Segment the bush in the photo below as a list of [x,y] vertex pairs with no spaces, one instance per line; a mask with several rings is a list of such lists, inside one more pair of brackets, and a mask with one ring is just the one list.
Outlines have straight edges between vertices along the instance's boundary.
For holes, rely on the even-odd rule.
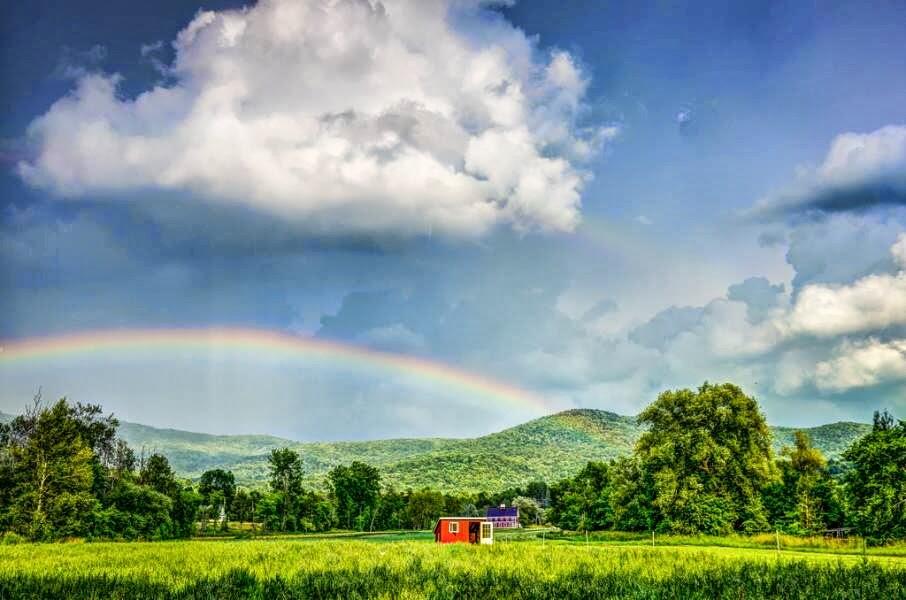
[[28,541],[27,539],[20,535],[13,532],[5,532],[0,539],[0,544],[5,545],[10,545],[24,543]]

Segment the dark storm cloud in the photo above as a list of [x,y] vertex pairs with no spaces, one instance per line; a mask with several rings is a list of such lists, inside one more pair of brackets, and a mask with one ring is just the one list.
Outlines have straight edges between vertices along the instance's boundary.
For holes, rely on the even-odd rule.
[[773,308],[778,305],[780,295],[784,292],[785,286],[781,284],[771,284],[769,280],[763,277],[751,277],[741,283],[732,285],[728,289],[727,299],[733,301],[737,301],[745,303],[747,307],[747,318],[753,323],[763,320]]
[[644,324],[632,330],[629,334],[630,340],[643,346],[662,350],[666,348],[673,339],[680,334],[693,328],[700,320],[705,310],[701,307],[678,307],[674,306],[660,312]]
[[863,212],[876,207],[906,205],[906,126],[889,125],[868,133],[849,132],[835,136],[822,163],[816,167],[801,169],[797,180],[787,188],[761,199],[748,213],[754,218],[768,220],[791,215],[826,214],[849,212]]
[[788,232],[789,244],[786,256],[788,262],[795,272],[792,282],[792,290],[794,294],[805,285],[819,283],[833,284],[846,283],[872,273],[894,272],[890,249],[899,233],[903,231],[906,214],[885,219],[867,219],[853,214],[838,214],[819,221],[801,223]]

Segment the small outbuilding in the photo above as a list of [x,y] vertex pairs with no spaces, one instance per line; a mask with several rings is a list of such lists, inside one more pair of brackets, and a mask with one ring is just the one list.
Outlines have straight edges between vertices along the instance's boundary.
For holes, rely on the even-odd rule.
[[494,526],[492,522],[480,517],[440,517],[434,528],[435,543],[451,543],[492,544]]

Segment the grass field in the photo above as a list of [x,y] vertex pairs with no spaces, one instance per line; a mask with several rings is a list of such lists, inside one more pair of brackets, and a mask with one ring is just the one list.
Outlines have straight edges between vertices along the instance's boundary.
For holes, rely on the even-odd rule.
[[364,538],[314,537],[138,543],[85,543],[0,546],[0,598],[372,598],[765,598],[906,598],[906,558],[891,555],[789,550],[780,552],[758,548],[681,545],[647,546],[639,540],[577,542],[568,538],[554,541],[501,539],[494,546],[435,545],[423,534],[398,533]]
[[[901,557],[906,559],[906,542],[883,545],[865,545],[861,538],[855,537],[844,539],[826,538],[822,536],[810,537],[768,533],[763,534],[715,536],[702,535],[690,536],[675,535],[665,536],[656,535],[653,544],[660,546],[688,546],[741,548],[775,550],[779,547],[782,551],[811,552],[826,554],[835,554]],[[646,533],[602,531],[589,533],[587,537],[582,533],[549,534],[551,539],[579,543],[588,542],[616,545],[647,545],[652,544],[652,537]]]

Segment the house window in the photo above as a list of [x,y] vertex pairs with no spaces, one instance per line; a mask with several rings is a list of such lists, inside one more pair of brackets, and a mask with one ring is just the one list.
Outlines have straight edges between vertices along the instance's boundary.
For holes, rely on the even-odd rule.
[[491,538],[492,534],[492,523],[482,523],[481,528],[481,538],[486,539]]
[[458,534],[459,530],[459,523],[455,521],[452,521],[448,523],[448,532],[454,534]]

